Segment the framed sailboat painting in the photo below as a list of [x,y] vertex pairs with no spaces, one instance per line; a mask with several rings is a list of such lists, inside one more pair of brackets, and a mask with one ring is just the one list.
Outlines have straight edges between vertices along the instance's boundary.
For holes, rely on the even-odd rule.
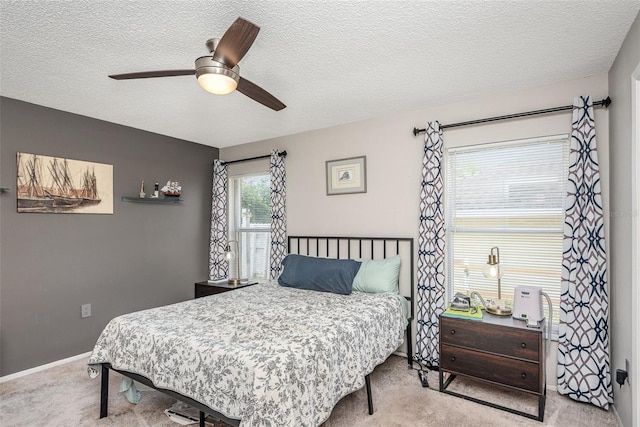
[[113,165],[17,152],[17,212],[54,213],[78,213],[113,214]]

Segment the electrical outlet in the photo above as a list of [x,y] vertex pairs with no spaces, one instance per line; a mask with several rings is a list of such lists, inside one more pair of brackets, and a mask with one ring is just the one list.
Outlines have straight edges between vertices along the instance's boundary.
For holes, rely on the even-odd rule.
[[83,304],[81,307],[81,316],[82,318],[86,318],[91,316],[91,304]]

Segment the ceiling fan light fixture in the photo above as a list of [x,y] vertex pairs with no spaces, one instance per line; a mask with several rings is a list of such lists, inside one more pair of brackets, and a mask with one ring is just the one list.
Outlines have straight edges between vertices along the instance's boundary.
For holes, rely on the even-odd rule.
[[195,62],[197,81],[203,89],[213,94],[224,95],[233,92],[237,87],[239,79],[239,68],[237,65],[230,69],[223,64],[213,60],[211,56],[199,57]]

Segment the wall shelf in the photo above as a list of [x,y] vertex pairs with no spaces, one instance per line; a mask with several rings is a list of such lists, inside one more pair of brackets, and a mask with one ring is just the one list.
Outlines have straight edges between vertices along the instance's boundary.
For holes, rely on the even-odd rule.
[[175,197],[153,198],[141,198],[137,196],[122,196],[120,200],[127,202],[145,203],[162,204],[171,204],[183,201],[179,197]]

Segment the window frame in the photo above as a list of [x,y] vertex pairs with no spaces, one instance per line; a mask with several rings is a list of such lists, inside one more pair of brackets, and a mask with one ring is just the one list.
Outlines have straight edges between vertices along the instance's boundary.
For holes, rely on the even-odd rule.
[[[554,135],[504,141],[475,144],[445,148],[444,153],[444,163],[445,167],[443,184],[445,193],[444,213],[445,229],[445,269],[446,273],[445,290],[447,301],[451,300],[455,292],[461,292],[465,289],[455,288],[454,270],[455,266],[455,247],[452,243],[456,233],[478,233],[507,235],[511,233],[556,234],[562,240],[563,232],[562,226],[550,228],[527,228],[471,227],[452,225],[453,215],[452,211],[454,202],[449,196],[451,192],[446,190],[450,180],[451,168],[451,153],[488,149],[496,149],[511,146],[559,141],[563,143],[563,163],[569,164],[570,134],[564,134]],[[553,317],[551,325],[551,338],[557,341],[558,333],[558,318],[559,308],[555,300],[553,306]],[[527,213],[538,211],[536,217],[552,214],[557,215],[557,209],[541,209],[529,208]],[[557,286],[553,289],[560,296],[561,292],[561,272],[557,279]],[[513,209],[513,213],[507,217],[510,219],[522,215],[523,211],[518,209]],[[561,215],[564,219],[565,208],[566,190],[562,197],[562,208]],[[503,286],[502,298],[512,300],[513,294],[505,294]],[[497,245],[488,245],[486,253],[480,254],[486,259],[492,246]],[[495,210],[504,214],[509,209],[499,208]],[[547,317],[546,300],[544,297],[542,303]],[[559,270],[561,271],[562,256],[558,261]],[[473,286],[468,289],[473,292]],[[487,214],[490,209],[484,210]]]
[[[246,178],[259,177],[265,177],[270,188],[270,171],[257,171],[257,172],[229,175],[228,180],[229,185],[228,192],[229,203],[228,206],[228,241],[238,241],[238,251],[242,256],[240,263],[240,267],[242,279],[255,280],[268,280],[270,264],[270,244],[265,245],[265,270],[266,276],[247,275],[246,268],[242,268],[250,263],[247,257],[249,248],[244,242],[249,237],[249,233],[257,233],[266,235],[266,241],[270,243],[271,227],[271,223],[262,227],[242,226],[242,195],[241,190],[242,180]],[[231,276],[237,275],[235,263],[230,263],[229,270]]]

